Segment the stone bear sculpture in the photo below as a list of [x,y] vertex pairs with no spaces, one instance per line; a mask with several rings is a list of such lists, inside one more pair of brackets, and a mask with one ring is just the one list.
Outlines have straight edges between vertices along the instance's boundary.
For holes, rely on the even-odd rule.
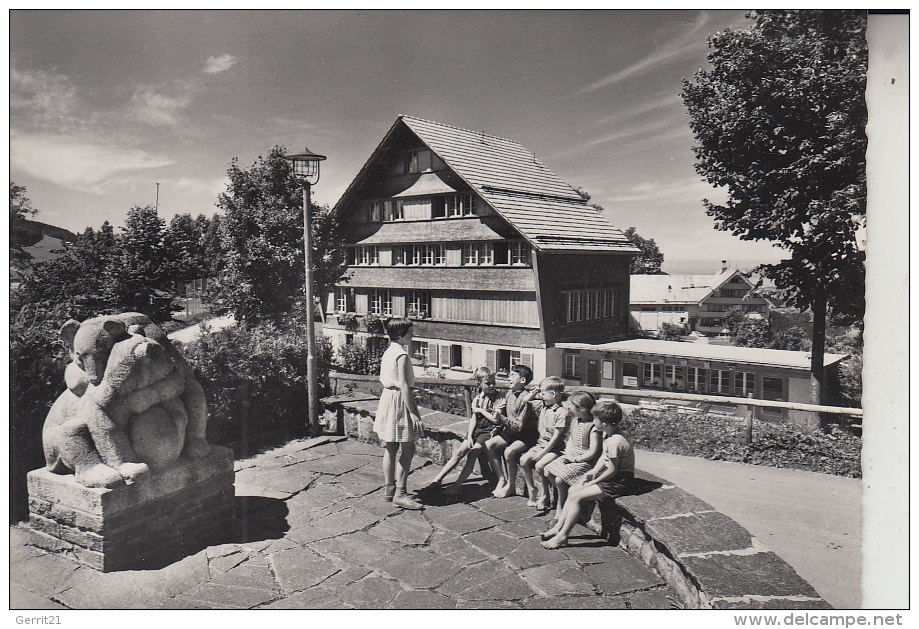
[[78,481],[88,486],[113,486],[123,481],[130,483],[153,468],[166,467],[180,456],[198,457],[207,454],[209,447],[204,436],[207,420],[207,409],[203,391],[193,376],[191,368],[157,325],[138,312],[98,317],[83,322],[67,321],[60,334],[70,348],[73,361],[65,371],[66,390],[52,406],[44,425],[43,441],[48,468],[58,473],[74,472]]

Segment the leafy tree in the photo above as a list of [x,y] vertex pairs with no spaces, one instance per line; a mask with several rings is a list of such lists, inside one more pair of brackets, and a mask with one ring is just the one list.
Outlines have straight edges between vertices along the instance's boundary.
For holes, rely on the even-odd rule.
[[637,247],[641,250],[641,254],[633,258],[630,265],[630,274],[663,274],[661,267],[664,259],[664,255],[660,251],[654,239],[646,239],[640,236],[633,226],[625,230],[624,235]]
[[28,217],[37,214],[38,210],[31,206],[31,202],[26,195],[26,186],[19,186],[10,180],[10,257],[11,267],[17,269],[24,269],[31,259],[31,255],[23,250],[23,246],[29,246],[41,239],[40,233],[36,235],[33,231],[26,229],[24,222]]
[[164,238],[165,220],[160,217],[152,206],[141,207],[136,206],[129,210],[123,232],[117,240],[120,246],[114,263],[108,269],[106,290],[110,303],[117,304],[124,309],[142,312],[155,321],[167,320],[171,318],[174,281],[168,252]]
[[864,252],[857,247],[856,230],[866,213],[866,171],[865,166],[867,109],[865,99],[867,55],[865,11],[767,11],[749,13],[755,24],[745,30],[726,30],[709,38],[711,69],[697,72],[693,81],[684,80],[682,94],[698,144],[693,150],[697,159],[696,169],[710,184],[727,189],[729,199],[722,205],[703,201],[718,229],[729,231],[743,240],[770,240],[790,253],[789,259],[757,269],[773,280],[787,303],[813,313],[812,384],[815,402],[823,402],[823,367],[827,314],[858,320],[864,314]]
[[[221,245],[224,253],[220,275],[220,301],[238,320],[253,323],[265,320],[278,320],[292,311],[297,301],[301,301],[304,287],[303,226],[301,187],[292,174],[281,147],[273,147],[265,158],[261,157],[248,169],[240,168],[235,158],[227,171],[230,181],[226,192],[219,195],[218,205],[224,212],[220,222]],[[312,207],[315,295],[325,294],[344,270],[344,254],[338,232],[338,222],[329,209]]]
[[98,233],[89,227],[71,243],[65,243],[61,255],[53,259],[36,264],[32,268],[32,272],[21,287],[20,298],[23,303],[42,304],[48,309],[66,303],[71,317],[81,319],[118,310],[118,304],[110,301],[111,295],[106,281],[118,252],[118,243],[111,225],[106,221]]
[[171,269],[172,278],[180,292],[184,289],[185,283],[208,275],[210,261],[207,256],[206,237],[209,226],[209,222],[206,216],[200,214],[197,219],[193,219],[190,214],[180,214],[173,217],[163,236],[164,244]]

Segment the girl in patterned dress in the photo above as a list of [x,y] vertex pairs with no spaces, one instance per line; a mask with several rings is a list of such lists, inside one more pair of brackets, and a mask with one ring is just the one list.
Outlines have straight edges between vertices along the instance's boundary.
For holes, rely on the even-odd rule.
[[[421,509],[421,505],[407,493],[407,480],[415,450],[415,440],[423,437],[423,428],[412,390],[414,382],[412,366],[407,352],[413,336],[411,320],[404,318],[394,318],[386,322],[387,333],[391,340],[391,344],[384,353],[381,360],[380,378],[383,388],[373,427],[385,449],[383,460],[385,485],[384,498],[405,509]],[[397,456],[401,444],[401,455]]]
[[572,394],[566,404],[573,418],[568,431],[564,454],[547,465],[544,472],[548,477],[553,478],[558,491],[558,501],[556,507],[556,516],[562,513],[567,496],[569,487],[576,485],[591,468],[601,453],[602,439],[600,432],[595,428],[591,411],[595,404],[595,400],[591,394],[579,391]]

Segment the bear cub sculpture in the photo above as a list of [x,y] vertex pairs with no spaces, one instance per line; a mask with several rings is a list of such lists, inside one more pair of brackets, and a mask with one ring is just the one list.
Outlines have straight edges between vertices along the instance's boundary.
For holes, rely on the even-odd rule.
[[130,484],[150,471],[167,468],[182,456],[193,458],[203,457],[210,451],[205,436],[208,413],[203,390],[194,377],[190,367],[162,330],[145,315],[138,313],[94,317],[81,323],[71,319],[61,328],[61,336],[70,349],[72,361],[65,370],[66,389],[51,408],[44,424],[42,436],[47,468],[58,474],[74,473],[77,481],[88,487],[112,487],[122,483]]

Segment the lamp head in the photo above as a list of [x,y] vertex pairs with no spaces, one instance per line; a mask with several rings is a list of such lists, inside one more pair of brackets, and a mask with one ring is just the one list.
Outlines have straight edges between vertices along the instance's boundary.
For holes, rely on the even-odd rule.
[[326,157],[315,153],[306,148],[302,152],[298,154],[284,156],[291,164],[292,170],[297,178],[311,185],[315,185],[319,179],[319,162],[326,159]]

